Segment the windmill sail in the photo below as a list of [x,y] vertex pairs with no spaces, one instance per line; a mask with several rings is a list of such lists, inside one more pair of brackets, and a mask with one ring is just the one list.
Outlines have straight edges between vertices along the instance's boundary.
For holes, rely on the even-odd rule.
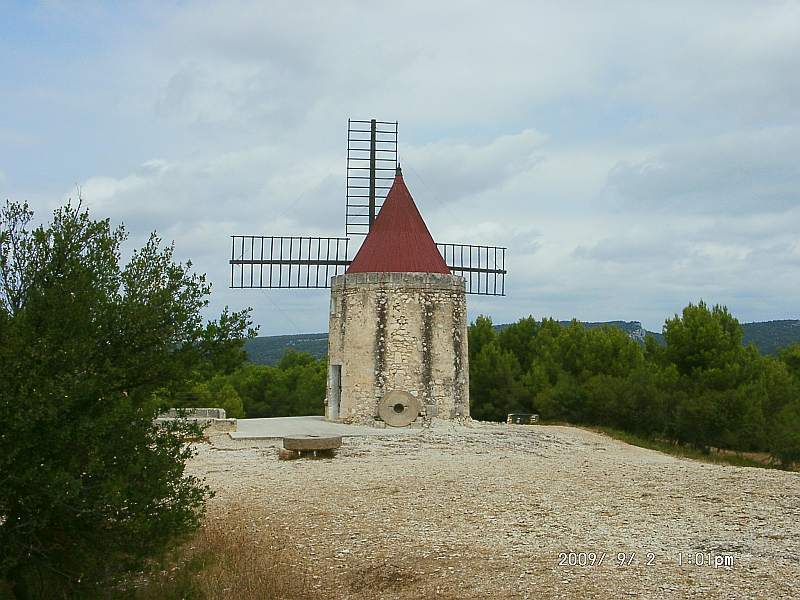
[[378,120],[356,120],[348,119],[346,211],[346,235],[366,235],[370,230],[394,179],[394,172],[397,162],[398,138],[398,123]]
[[[349,269],[374,271],[377,263],[388,272],[447,272],[464,277],[467,294],[505,296],[505,247],[454,243],[434,243],[397,167],[397,122],[350,119],[348,123],[346,237],[231,235],[230,288],[329,288],[332,277],[346,273]],[[349,257],[351,236],[366,236],[355,258]],[[385,204],[388,211],[380,213]]]
[[477,295],[505,296],[505,256],[507,248],[503,247],[467,244],[436,243],[438,248],[452,274],[464,277],[467,293]]
[[[257,289],[301,288],[321,289],[330,287],[330,278],[345,273],[352,262],[348,255],[351,239],[332,237],[270,236],[231,236],[230,288]],[[474,295],[505,296],[505,260],[506,248],[502,247],[467,244],[436,243],[437,248],[450,272],[465,278],[466,293]]]
[[350,262],[347,258],[349,239],[336,237],[270,236],[232,236],[230,265],[231,269],[230,288],[328,288],[331,277],[344,273]]

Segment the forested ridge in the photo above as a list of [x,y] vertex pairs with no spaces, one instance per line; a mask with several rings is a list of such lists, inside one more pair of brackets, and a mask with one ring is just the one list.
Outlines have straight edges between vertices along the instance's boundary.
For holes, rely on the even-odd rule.
[[[258,336],[246,341],[245,348],[249,360],[256,364],[276,365],[288,349],[309,353],[316,358],[323,358],[327,352],[327,333],[310,333],[306,334],[267,336]],[[800,320],[774,320],[770,321],[742,323],[743,343],[747,345],[753,343],[762,354],[774,354],[784,347],[800,342]],[[579,322],[589,328],[612,326],[621,329],[634,339],[643,342],[646,336],[654,336],[659,343],[664,343],[663,333],[645,330],[640,322],[616,320],[605,322]],[[499,331],[511,324],[495,324],[494,327]],[[558,321],[565,326],[571,325],[571,321]]]

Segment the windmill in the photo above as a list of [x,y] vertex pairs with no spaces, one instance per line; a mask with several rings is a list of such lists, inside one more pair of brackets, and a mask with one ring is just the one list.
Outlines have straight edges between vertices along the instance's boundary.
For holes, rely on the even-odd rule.
[[[398,159],[398,122],[348,119],[345,228],[343,237],[231,235],[231,288],[332,288],[329,330],[329,368],[326,399],[326,416],[329,420],[399,426],[430,424],[434,418],[463,420],[469,417],[468,365],[465,294],[505,296],[505,247],[458,243],[435,243],[404,182]],[[357,241],[362,243],[350,259]]]

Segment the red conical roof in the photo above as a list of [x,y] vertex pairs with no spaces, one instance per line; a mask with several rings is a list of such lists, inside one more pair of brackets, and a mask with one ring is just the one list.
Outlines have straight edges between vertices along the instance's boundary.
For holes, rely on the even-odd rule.
[[415,272],[451,274],[423,220],[405,184],[399,167],[396,176],[370,232],[347,270],[347,273],[372,272]]

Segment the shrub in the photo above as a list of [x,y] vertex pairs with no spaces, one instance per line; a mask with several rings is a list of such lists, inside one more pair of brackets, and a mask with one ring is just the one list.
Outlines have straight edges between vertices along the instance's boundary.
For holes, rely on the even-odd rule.
[[190,264],[175,264],[171,247],[163,248],[154,233],[123,268],[120,264],[120,245],[126,236],[123,227],[112,230],[108,220],[93,221],[85,210],[68,205],[55,211],[51,224],[30,230],[32,213],[25,204],[7,203],[0,213],[0,444],[0,579],[12,583],[18,597],[87,596],[169,548],[197,526],[210,490],[183,470],[191,452],[185,437],[196,434],[192,427],[177,425],[161,430],[151,424],[158,408],[154,395],[170,399],[198,370],[211,369],[216,362],[236,351],[248,327],[247,313],[224,313],[218,321],[204,325],[200,313],[210,289],[203,276],[192,274]]

